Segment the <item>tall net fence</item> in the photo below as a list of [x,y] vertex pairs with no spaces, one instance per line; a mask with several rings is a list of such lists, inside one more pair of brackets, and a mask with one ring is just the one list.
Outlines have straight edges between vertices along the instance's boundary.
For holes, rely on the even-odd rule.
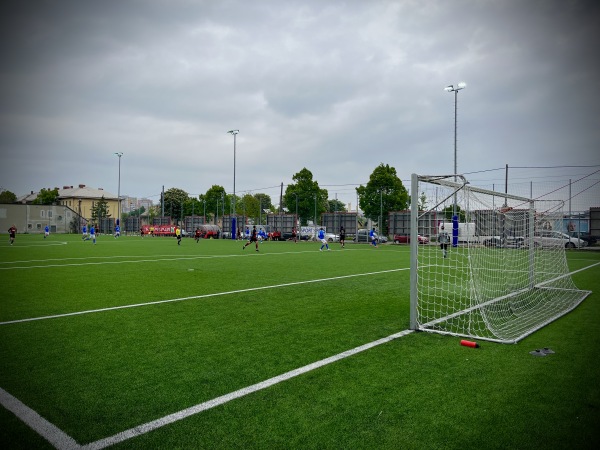
[[[470,186],[464,177],[431,177],[412,175],[411,188],[413,194],[411,223],[416,224],[424,217],[434,218],[431,232],[432,244],[418,245],[416,226],[411,228],[411,322],[413,329],[508,343],[516,342],[576,307],[591,292],[579,290],[572,281],[567,264],[566,249],[573,247],[584,247],[585,242],[564,232],[565,218],[570,219],[565,210],[566,200],[532,199],[526,193],[503,193]],[[419,203],[419,199],[428,198],[427,207]]]

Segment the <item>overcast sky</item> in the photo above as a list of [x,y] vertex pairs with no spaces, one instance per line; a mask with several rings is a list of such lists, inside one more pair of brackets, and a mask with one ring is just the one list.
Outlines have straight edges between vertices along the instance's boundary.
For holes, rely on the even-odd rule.
[[454,165],[454,94],[444,91],[445,86],[463,81],[468,85],[458,93],[458,170],[479,185],[504,184],[504,167],[564,166],[557,169],[509,169],[509,181],[576,178],[600,169],[600,78],[598,44],[600,40],[600,2],[559,0],[269,1],[228,0],[4,1],[0,29],[0,187],[20,195],[40,189],[82,184],[118,193],[118,157],[113,153],[122,152],[120,194],[157,199],[162,188],[178,187],[195,196],[218,184],[233,192],[233,137],[226,131],[237,128],[235,193],[266,192],[278,203],[280,183],[292,183],[292,176],[306,166],[329,196],[356,205],[355,187],[366,182],[379,163],[393,165],[408,188],[411,173],[450,174]]

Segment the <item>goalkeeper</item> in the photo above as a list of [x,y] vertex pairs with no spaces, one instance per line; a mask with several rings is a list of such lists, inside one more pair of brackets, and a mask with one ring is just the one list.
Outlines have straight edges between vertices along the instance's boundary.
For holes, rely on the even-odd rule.
[[438,237],[438,241],[440,245],[440,247],[443,253],[443,257],[446,258],[447,256],[447,249],[450,238],[448,234],[444,229],[444,225],[441,225],[440,230],[439,236]]

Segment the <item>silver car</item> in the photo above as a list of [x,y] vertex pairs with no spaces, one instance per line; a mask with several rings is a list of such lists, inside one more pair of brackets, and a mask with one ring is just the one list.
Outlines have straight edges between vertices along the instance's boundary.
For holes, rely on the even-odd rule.
[[547,230],[542,230],[535,232],[533,240],[536,247],[549,248],[556,248],[560,247],[571,248],[581,248],[586,246],[587,244],[584,240],[570,236],[567,234],[559,231]]

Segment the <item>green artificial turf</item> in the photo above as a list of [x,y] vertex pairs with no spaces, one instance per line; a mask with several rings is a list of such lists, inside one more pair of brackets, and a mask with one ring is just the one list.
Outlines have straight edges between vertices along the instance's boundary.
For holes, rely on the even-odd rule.
[[[409,247],[389,244],[376,249],[364,244],[331,245],[332,251],[319,253],[320,243],[269,242],[261,244],[259,252],[236,241],[184,239],[180,247],[173,238],[99,237],[96,246],[75,236],[52,235],[49,241],[35,235],[19,235],[14,246],[0,245],[0,282],[3,288],[0,312],[0,324],[0,386],[81,444],[93,442],[407,329],[409,320]],[[595,291],[577,309],[513,346],[483,342],[478,350],[460,346],[458,338],[416,332],[115,445],[125,448],[595,448],[599,444],[594,428],[600,420],[597,358],[600,348],[600,265],[573,275],[578,288]],[[5,448],[42,448],[50,445],[9,412],[0,407],[0,444]],[[567,254],[572,271],[600,261],[600,252],[571,251]],[[550,346],[556,353],[541,358],[530,355],[530,350]]]

